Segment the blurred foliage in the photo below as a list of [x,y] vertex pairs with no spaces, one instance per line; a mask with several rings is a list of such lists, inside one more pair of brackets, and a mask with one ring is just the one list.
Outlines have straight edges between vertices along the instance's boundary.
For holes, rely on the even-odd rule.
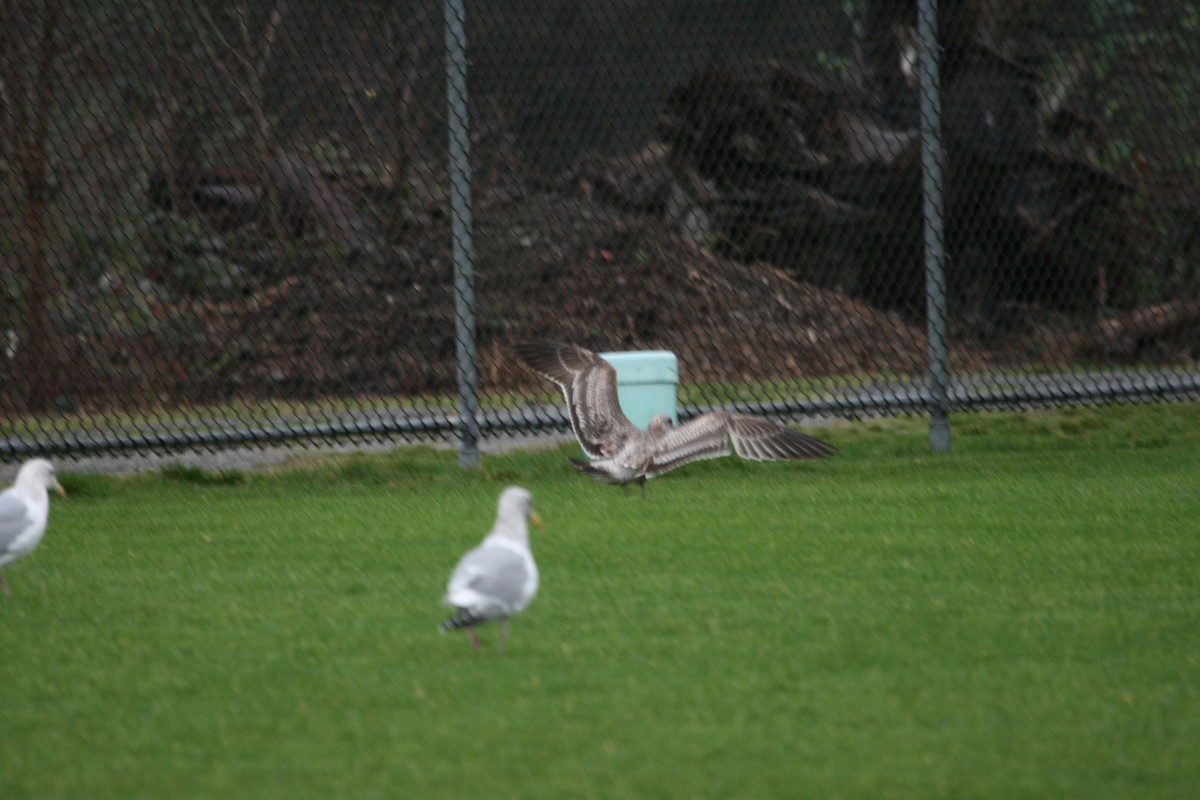
[[1139,303],[1200,291],[1200,192],[1200,59],[1200,3],[1184,0],[1140,4],[1126,0],[1092,0],[1088,5],[1092,36],[1077,49],[1084,55],[1091,74],[1080,99],[1084,108],[1098,118],[1108,135],[1097,155],[1099,165],[1131,180],[1140,189],[1129,204],[1128,229],[1135,234],[1130,246],[1139,268],[1134,272]]
[[[284,17],[269,59],[262,64],[263,106],[275,152],[303,153],[340,178],[368,217],[386,219],[397,243],[444,208],[444,91],[440,4],[427,0],[334,4],[305,0],[236,3],[224,0],[172,4],[159,0],[62,0],[63,20],[52,55],[57,77],[50,89],[47,262],[62,292],[53,311],[81,348],[93,346],[90,337],[156,335],[185,368],[216,370],[231,356],[188,351],[196,335],[172,313],[171,304],[242,297],[285,275],[290,258],[316,249],[310,239],[292,238],[277,249],[264,248],[261,225],[230,232],[150,205],[146,188],[156,171],[236,166],[254,172],[257,121],[245,81],[245,42],[257,42],[274,8]],[[626,0],[580,4],[571,0],[497,0],[470,17],[473,148],[480,189],[515,186],[512,197],[590,153],[636,153],[652,138],[665,95],[695,71],[710,64],[739,68],[768,58],[844,74],[850,65],[854,23],[867,0],[830,0],[794,13],[769,0]],[[1138,187],[1119,227],[1130,235],[1121,245],[1135,264],[1133,296],[1113,299],[1120,306],[1168,298],[1200,288],[1200,85],[1200,3],[1187,1],[1027,0],[1039,15],[1048,90],[1072,76],[1064,101],[1104,128],[1093,153],[1095,163]],[[13,230],[24,199],[7,190],[0,242],[0,344],[7,347],[22,302],[23,280],[15,266]],[[0,34],[5,48],[33,47],[30,29],[12,25]],[[13,0],[30,20],[52,5],[38,0]],[[0,177],[13,181],[14,155],[6,144]],[[6,131],[17,121],[12,102],[0,105]],[[134,342],[123,355],[132,364],[147,356]]]
[[[590,149],[618,151],[650,138],[663,93],[705,62],[746,63],[766,53],[842,74],[849,62],[853,20],[863,12],[862,0],[817,4],[805,15],[781,14],[775,3],[704,2],[581,4],[547,0],[509,0],[473,23],[473,94],[482,109],[478,124],[510,127],[527,170],[557,169]],[[230,84],[244,53],[237,3],[68,2],[50,147],[52,168],[61,185],[50,243],[67,243],[55,262],[82,275],[97,275],[97,261],[114,258],[119,265],[144,265],[145,249],[113,255],[127,221],[144,210],[146,177],[166,160],[183,164],[246,163],[254,126],[242,86]],[[410,46],[418,96],[413,104],[433,121],[441,117],[440,19],[425,2],[363,3],[341,9],[306,0],[280,4],[285,21],[263,76],[277,149],[310,152],[326,165],[376,178],[397,178],[389,164],[397,138],[421,137],[421,150],[431,153],[442,144],[436,130],[405,130],[415,120],[395,118],[397,44]],[[1140,180],[1174,186],[1194,183],[1200,145],[1196,140],[1199,6],[1182,0],[1148,4],[1119,0],[1074,0],[1071,21],[1054,18],[1055,4],[1040,4],[1050,56],[1047,80],[1057,81],[1081,55],[1087,71],[1067,100],[1102,122],[1108,134],[1096,156],[1097,165]],[[1146,292],[1160,294],[1196,260],[1185,248],[1190,209],[1178,223],[1150,218],[1143,227],[1150,261]],[[276,4],[248,3],[247,26],[252,40]],[[673,44],[669,55],[646,40],[647,29]],[[102,253],[80,254],[79,244],[103,241]],[[719,23],[737,9],[739,24],[730,29]]]

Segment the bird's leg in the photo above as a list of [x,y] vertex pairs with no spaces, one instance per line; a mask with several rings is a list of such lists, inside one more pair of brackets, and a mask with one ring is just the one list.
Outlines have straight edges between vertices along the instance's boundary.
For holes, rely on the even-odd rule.
[[645,491],[646,477],[642,476],[638,478],[638,482],[640,490],[640,494],[641,498],[645,499]]
[[10,597],[11,593],[7,583],[5,580],[2,572],[0,572],[0,590],[2,590],[5,597]]
[[477,651],[480,649],[480,639],[477,632],[474,628],[468,628],[468,633],[470,641],[474,650]]
[[504,653],[507,631],[507,620],[501,620],[498,625],[498,651],[502,656]]

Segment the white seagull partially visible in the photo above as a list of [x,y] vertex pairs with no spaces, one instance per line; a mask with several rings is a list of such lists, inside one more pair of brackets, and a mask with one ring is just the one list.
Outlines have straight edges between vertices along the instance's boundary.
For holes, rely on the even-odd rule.
[[536,372],[557,384],[564,393],[574,434],[591,461],[572,460],[573,465],[600,481],[625,486],[636,481],[644,492],[645,481],[687,463],[734,454],[745,459],[759,461],[799,460],[824,457],[837,451],[837,447],[758,416],[718,411],[705,413],[675,428],[665,414],[653,417],[644,431],[634,426],[619,407],[616,369],[597,354],[578,346],[545,340],[532,340],[516,344],[515,353]]
[[475,627],[492,620],[499,622],[499,650],[503,652],[508,617],[521,611],[532,601],[538,589],[539,575],[530,547],[527,522],[541,528],[541,519],[533,509],[532,493],[523,488],[514,486],[506,489],[500,496],[496,520],[491,531],[478,546],[464,555],[452,573],[443,602],[458,611],[440,625],[439,630],[445,632],[466,627],[473,647],[478,650],[480,642]]
[[[46,530],[49,512],[49,501],[48,490],[52,489],[65,498],[65,491],[56,478],[54,467],[49,461],[40,458],[31,460],[22,465],[12,486],[0,493],[0,568],[29,554],[38,546]],[[5,596],[12,595],[1,571],[0,588]]]

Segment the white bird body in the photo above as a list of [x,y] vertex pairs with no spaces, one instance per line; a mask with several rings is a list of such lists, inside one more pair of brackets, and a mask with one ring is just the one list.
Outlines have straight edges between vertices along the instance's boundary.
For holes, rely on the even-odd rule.
[[[66,495],[56,478],[53,466],[44,459],[34,459],[22,465],[13,485],[0,493],[0,568],[28,555],[39,545],[46,531],[49,513],[49,501],[48,490],[53,489],[61,495]],[[6,595],[10,594],[6,581],[0,572],[0,587]]]
[[469,629],[472,644],[478,648],[478,638],[474,630],[475,626],[494,620],[500,623],[500,640],[502,648],[506,621],[511,616],[525,609],[536,595],[539,583],[539,573],[530,547],[528,524],[540,525],[540,519],[533,510],[531,493],[521,487],[509,487],[501,495],[494,527],[479,545],[466,553],[457,564],[449,580],[443,602],[457,611],[439,627],[444,632],[465,627]]
[[[577,467],[603,482],[625,485],[644,476],[649,477],[654,468],[654,454],[660,451],[662,445],[672,428],[670,418],[664,415],[655,415],[649,422],[646,430],[635,429],[629,432],[619,444],[619,448],[611,455],[595,458],[588,462],[574,461]],[[608,447],[602,449],[611,450],[615,448]]]
[[537,592],[539,580],[537,567],[528,546],[522,547],[504,535],[491,534],[478,546],[467,553],[460,561],[451,577],[443,602],[450,607],[468,610],[477,618],[492,619],[511,616],[527,607]]
[[518,357],[536,372],[556,383],[564,393],[574,433],[590,461],[572,461],[577,468],[603,482],[624,485],[635,481],[643,487],[646,480],[693,461],[735,454],[747,460],[768,461],[821,458],[837,451],[832,445],[761,417],[722,411],[706,412],[675,428],[668,417],[661,415],[652,418],[646,430],[639,429],[625,416],[618,402],[616,369],[596,354],[581,347],[544,340],[521,342],[515,347]]

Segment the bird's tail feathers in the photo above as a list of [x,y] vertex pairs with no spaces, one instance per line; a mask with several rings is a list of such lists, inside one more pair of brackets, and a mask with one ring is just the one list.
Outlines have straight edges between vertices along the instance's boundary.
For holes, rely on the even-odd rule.
[[582,472],[593,477],[596,480],[608,483],[614,483],[612,475],[604,469],[589,461],[578,459],[569,459],[570,463]]
[[470,627],[478,624],[485,619],[466,609],[462,609],[446,620],[439,625],[439,631],[444,633],[466,627]]

